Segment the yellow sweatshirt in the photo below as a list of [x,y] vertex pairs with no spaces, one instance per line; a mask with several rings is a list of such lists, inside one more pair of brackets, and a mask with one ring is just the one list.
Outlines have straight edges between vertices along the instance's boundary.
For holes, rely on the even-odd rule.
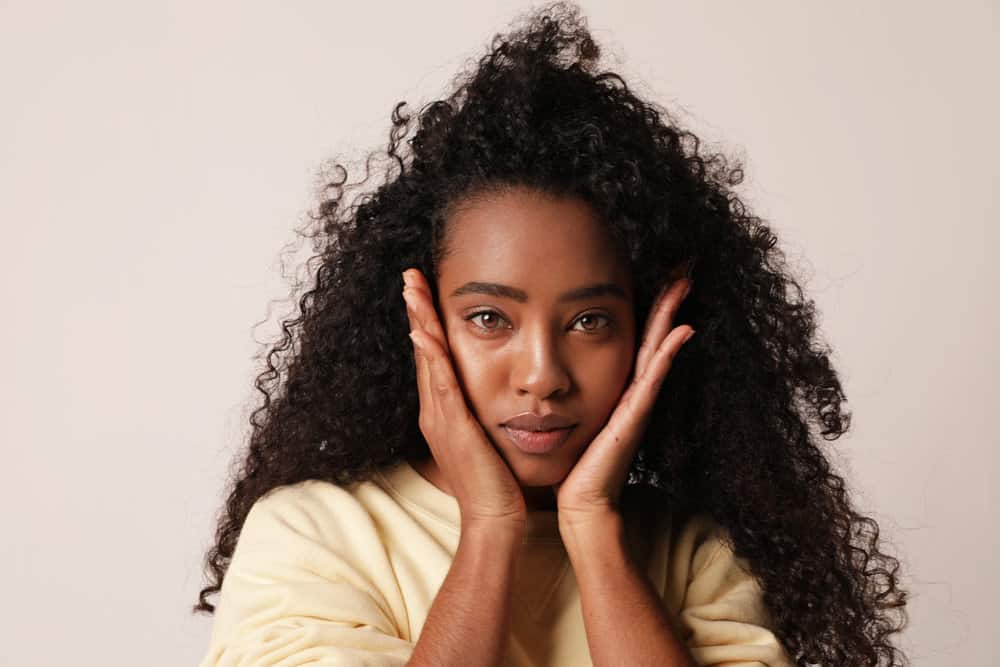
[[[405,666],[437,592],[449,570],[459,540],[460,516],[457,500],[436,487],[405,462],[381,472],[373,479],[344,488],[328,482],[311,480],[274,489],[255,503],[246,519],[220,592],[209,649],[199,667]],[[644,556],[650,581],[661,595],[675,628],[699,665],[791,667],[793,663],[770,630],[770,619],[756,581],[739,566],[744,565],[721,540],[722,528],[700,513],[672,531],[669,521],[646,538],[639,536],[635,521],[627,524],[630,544]],[[556,512],[530,512],[514,585],[507,666],[591,666],[577,583],[559,534]]]

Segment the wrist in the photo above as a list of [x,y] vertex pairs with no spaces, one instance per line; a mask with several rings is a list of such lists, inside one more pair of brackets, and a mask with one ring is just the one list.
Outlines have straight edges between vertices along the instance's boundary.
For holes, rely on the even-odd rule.
[[609,539],[624,535],[624,521],[620,513],[609,507],[604,509],[583,513],[559,513],[559,529],[563,542],[568,550],[578,546],[600,542],[605,542]]
[[503,545],[509,542],[520,543],[526,531],[526,518],[510,517],[506,518],[470,518],[461,520],[461,539],[492,544]]

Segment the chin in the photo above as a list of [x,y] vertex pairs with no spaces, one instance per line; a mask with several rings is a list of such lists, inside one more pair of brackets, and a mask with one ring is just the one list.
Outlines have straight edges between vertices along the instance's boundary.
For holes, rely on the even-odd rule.
[[542,487],[554,485],[563,481],[568,474],[569,470],[564,462],[556,460],[537,460],[533,461],[517,461],[511,468],[520,485],[524,487]]
[[[523,487],[539,487],[552,486],[561,482],[565,479],[582,454],[582,451],[571,453],[567,451],[540,456],[536,456],[525,453],[512,446],[499,446],[491,433],[489,437],[495,448],[508,465],[519,484]],[[503,437],[497,434],[497,438]]]

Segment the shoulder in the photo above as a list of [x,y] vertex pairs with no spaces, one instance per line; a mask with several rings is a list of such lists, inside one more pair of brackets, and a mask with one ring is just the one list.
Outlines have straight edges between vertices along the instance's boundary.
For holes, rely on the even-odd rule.
[[671,585],[677,597],[678,620],[698,665],[712,665],[742,661],[774,667],[787,667],[793,664],[775,634],[773,616],[765,603],[764,592],[748,561],[736,555],[730,533],[707,513],[696,513],[678,525],[671,546]]
[[[272,488],[254,502],[244,521],[236,548],[243,556],[248,551],[275,551],[303,558],[310,557],[310,544],[313,549],[326,545],[360,544],[369,541],[377,542],[379,537],[375,522],[368,507],[359,495],[359,489],[375,485],[369,481],[360,482],[344,487],[324,480],[312,479]],[[289,548],[293,545],[300,546],[299,552]]]
[[326,481],[310,480],[271,489],[255,501],[248,512],[221,587],[209,652],[203,661],[202,666],[249,664],[271,667],[288,664],[289,656],[307,656],[324,664],[404,665],[412,650],[406,608],[375,523],[365,503],[358,497],[365,482],[343,487]]
[[681,518],[674,531],[671,547],[671,560],[675,563],[684,564],[689,576],[689,581],[700,573],[712,562],[726,551],[733,552],[730,533],[709,514],[705,512],[699,512],[685,518]]
[[248,513],[247,520],[253,519],[280,517],[303,529],[315,528],[311,524],[311,518],[354,508],[359,504],[351,490],[323,480],[312,479],[276,487],[266,492],[257,499]]
[[355,504],[354,494],[348,489],[327,481],[315,479],[309,479],[297,483],[284,485],[273,488],[261,495],[253,505],[248,516],[281,514],[302,519],[309,515],[326,513],[332,509]]

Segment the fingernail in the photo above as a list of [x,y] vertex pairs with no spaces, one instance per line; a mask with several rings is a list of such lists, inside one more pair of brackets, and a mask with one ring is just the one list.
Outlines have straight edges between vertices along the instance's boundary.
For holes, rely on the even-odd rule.
[[416,312],[415,308],[415,304],[411,300],[409,296],[404,288],[403,297],[407,308],[410,312],[414,313]]
[[682,342],[682,344],[685,343],[696,333],[695,330],[691,330]]
[[404,282],[404,285],[409,286],[411,285],[410,279],[406,271],[403,271],[401,275]]

